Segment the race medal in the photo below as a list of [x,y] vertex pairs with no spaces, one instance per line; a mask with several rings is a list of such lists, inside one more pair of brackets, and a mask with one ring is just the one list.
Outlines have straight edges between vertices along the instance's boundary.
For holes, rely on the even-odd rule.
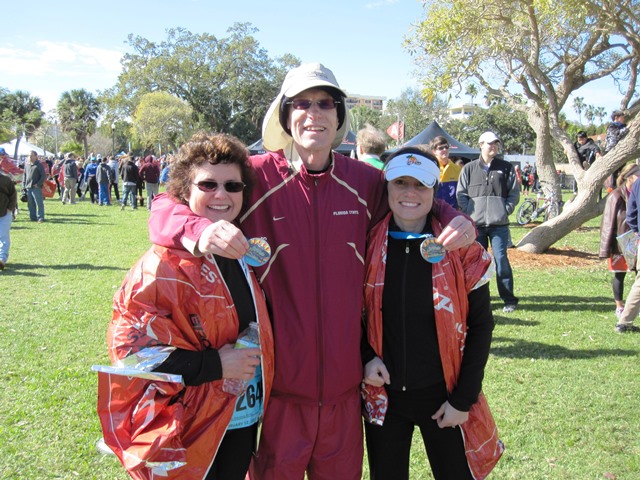
[[445,247],[438,243],[434,237],[427,237],[421,244],[420,248],[420,252],[423,258],[427,261],[431,263],[437,263],[443,260],[446,252]]
[[244,259],[248,265],[255,267],[261,266],[265,264],[269,261],[271,254],[271,249],[265,238],[253,238],[248,240],[250,246],[249,251],[245,254]]

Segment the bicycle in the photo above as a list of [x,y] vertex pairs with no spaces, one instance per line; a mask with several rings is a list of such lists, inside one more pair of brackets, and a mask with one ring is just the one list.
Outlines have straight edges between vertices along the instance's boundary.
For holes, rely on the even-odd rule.
[[560,214],[562,205],[562,201],[557,199],[557,195],[553,192],[548,196],[544,196],[542,192],[538,191],[536,199],[526,199],[517,210],[516,217],[518,224],[523,225],[530,223],[541,217],[546,221]]

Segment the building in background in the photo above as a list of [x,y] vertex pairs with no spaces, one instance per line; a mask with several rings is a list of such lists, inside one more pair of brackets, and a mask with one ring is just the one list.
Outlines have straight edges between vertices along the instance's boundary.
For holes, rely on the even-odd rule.
[[477,104],[471,103],[463,103],[449,107],[449,114],[450,118],[458,120],[464,120],[470,117],[481,107]]
[[386,99],[386,97],[377,96],[373,96],[353,94],[349,94],[346,100],[346,107],[349,109],[362,105],[366,106],[374,110],[383,111],[384,107],[384,102]]

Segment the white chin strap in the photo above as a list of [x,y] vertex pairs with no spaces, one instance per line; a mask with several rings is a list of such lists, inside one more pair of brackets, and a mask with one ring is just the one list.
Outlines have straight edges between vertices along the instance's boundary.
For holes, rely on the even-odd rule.
[[292,174],[298,173],[301,169],[302,165],[302,161],[300,156],[295,148],[293,139],[283,150],[288,163]]

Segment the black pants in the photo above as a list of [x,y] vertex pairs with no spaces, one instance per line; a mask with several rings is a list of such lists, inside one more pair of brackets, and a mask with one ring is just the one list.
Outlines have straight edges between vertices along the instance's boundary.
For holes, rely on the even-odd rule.
[[254,447],[257,430],[257,423],[252,426],[238,429],[227,430],[216,455],[216,458],[212,466],[207,475],[206,480],[244,480],[246,476]]
[[623,300],[624,292],[624,281],[626,276],[626,272],[614,272],[614,276],[612,281],[612,285],[614,300],[621,301]]
[[111,183],[109,188],[110,194],[113,189],[116,199],[118,202],[120,199],[119,191],[118,187],[118,183]]
[[447,398],[444,384],[438,387],[403,392],[388,390],[389,402],[385,420],[381,427],[365,422],[366,442],[371,480],[409,480],[409,469],[410,451],[414,427],[418,426],[421,432],[432,472],[436,480],[472,480],[465,454],[461,427],[441,429],[431,417]]
[[89,176],[88,181],[88,187],[90,194],[91,203],[97,203],[98,201],[98,184],[95,176]]

